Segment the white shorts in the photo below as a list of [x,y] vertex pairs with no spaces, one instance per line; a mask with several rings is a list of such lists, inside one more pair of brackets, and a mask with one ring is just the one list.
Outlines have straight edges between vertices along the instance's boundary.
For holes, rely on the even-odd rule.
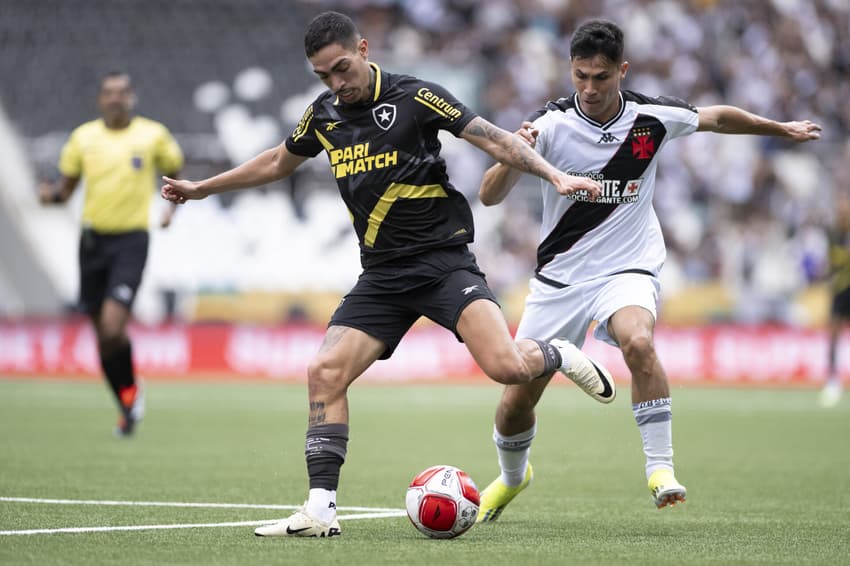
[[658,279],[650,275],[631,273],[610,276],[561,288],[557,288],[533,278],[529,282],[530,293],[526,299],[525,308],[515,338],[534,338],[546,341],[559,337],[568,339],[579,348],[583,345],[589,327],[594,321],[598,323],[594,331],[595,338],[618,348],[617,342],[609,335],[607,328],[609,318],[617,311],[628,306],[637,306],[647,309],[656,320],[660,288]]

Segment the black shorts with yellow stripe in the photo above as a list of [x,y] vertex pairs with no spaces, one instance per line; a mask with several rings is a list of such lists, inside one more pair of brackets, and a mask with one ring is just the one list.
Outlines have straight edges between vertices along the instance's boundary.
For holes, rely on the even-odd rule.
[[421,315],[450,330],[462,341],[456,330],[461,313],[468,304],[477,299],[487,299],[497,303],[496,298],[488,286],[484,275],[477,266],[474,256],[465,246],[433,249],[415,256],[381,264],[365,270],[349,293],[345,296],[331,318],[329,326],[345,326],[358,329],[384,342],[386,349],[379,359],[389,358],[405,334]]

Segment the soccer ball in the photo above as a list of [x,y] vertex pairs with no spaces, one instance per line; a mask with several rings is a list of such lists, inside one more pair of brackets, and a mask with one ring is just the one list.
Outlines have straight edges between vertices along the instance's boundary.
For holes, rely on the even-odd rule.
[[478,489],[467,473],[456,467],[445,465],[431,466],[418,474],[409,485],[406,496],[406,506],[408,517],[416,528],[429,537],[447,539],[461,535],[474,525],[479,511],[480,499]]

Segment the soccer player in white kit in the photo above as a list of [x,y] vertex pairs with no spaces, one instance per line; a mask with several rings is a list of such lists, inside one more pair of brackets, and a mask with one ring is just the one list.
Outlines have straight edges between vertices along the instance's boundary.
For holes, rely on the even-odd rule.
[[[623,58],[623,33],[615,23],[592,19],[579,27],[571,40],[571,76],[576,92],[555,102],[549,102],[516,132],[557,168],[574,175],[590,177],[603,185],[603,194],[593,203],[578,194],[563,198],[548,183],[542,183],[544,205],[536,269],[516,337],[565,338],[580,347],[593,320],[598,322],[593,336],[619,348],[632,375],[632,407],[646,458],[646,477],[655,504],[659,508],[685,500],[686,488],[675,479],[673,466],[671,397],[667,377],[654,349],[653,334],[660,288],[657,276],[667,255],[661,229],[652,205],[658,153],[670,139],[700,131],[786,137],[798,142],[818,139],[821,127],[809,121],[776,122],[728,105],[695,108],[684,101],[669,97],[652,97],[619,89],[630,65]],[[506,386],[496,412],[494,433],[501,473],[482,493],[478,522],[496,521],[506,505],[534,478],[528,455],[536,430],[535,407],[549,381],[543,378],[527,384]],[[478,196],[486,206],[502,202],[522,173],[498,162],[485,173]]]

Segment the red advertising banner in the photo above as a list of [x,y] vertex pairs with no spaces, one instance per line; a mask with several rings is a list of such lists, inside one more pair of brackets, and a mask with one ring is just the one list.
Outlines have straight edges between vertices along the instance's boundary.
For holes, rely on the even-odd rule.
[[[159,326],[132,325],[130,331],[133,341],[134,362],[140,375],[150,378],[262,378],[292,381],[305,381],[307,365],[320,346],[324,333],[324,327],[309,325],[270,326],[215,324],[168,324]],[[747,327],[723,325],[718,326],[683,328],[659,328],[656,333],[656,349],[672,382],[712,382],[720,384],[821,385],[825,377],[827,358],[827,338],[824,330],[766,326]],[[85,318],[66,321],[0,321],[0,376],[100,376],[100,370],[93,331]],[[405,337],[391,359],[376,362],[361,379],[382,382],[464,380],[486,380],[462,344],[457,342],[453,334],[438,326],[416,325]],[[619,382],[629,381],[629,373],[618,350],[589,336],[583,349],[610,369]],[[839,355],[840,370],[845,380],[850,373],[850,359]],[[850,351],[850,340],[843,338],[838,351]]]

